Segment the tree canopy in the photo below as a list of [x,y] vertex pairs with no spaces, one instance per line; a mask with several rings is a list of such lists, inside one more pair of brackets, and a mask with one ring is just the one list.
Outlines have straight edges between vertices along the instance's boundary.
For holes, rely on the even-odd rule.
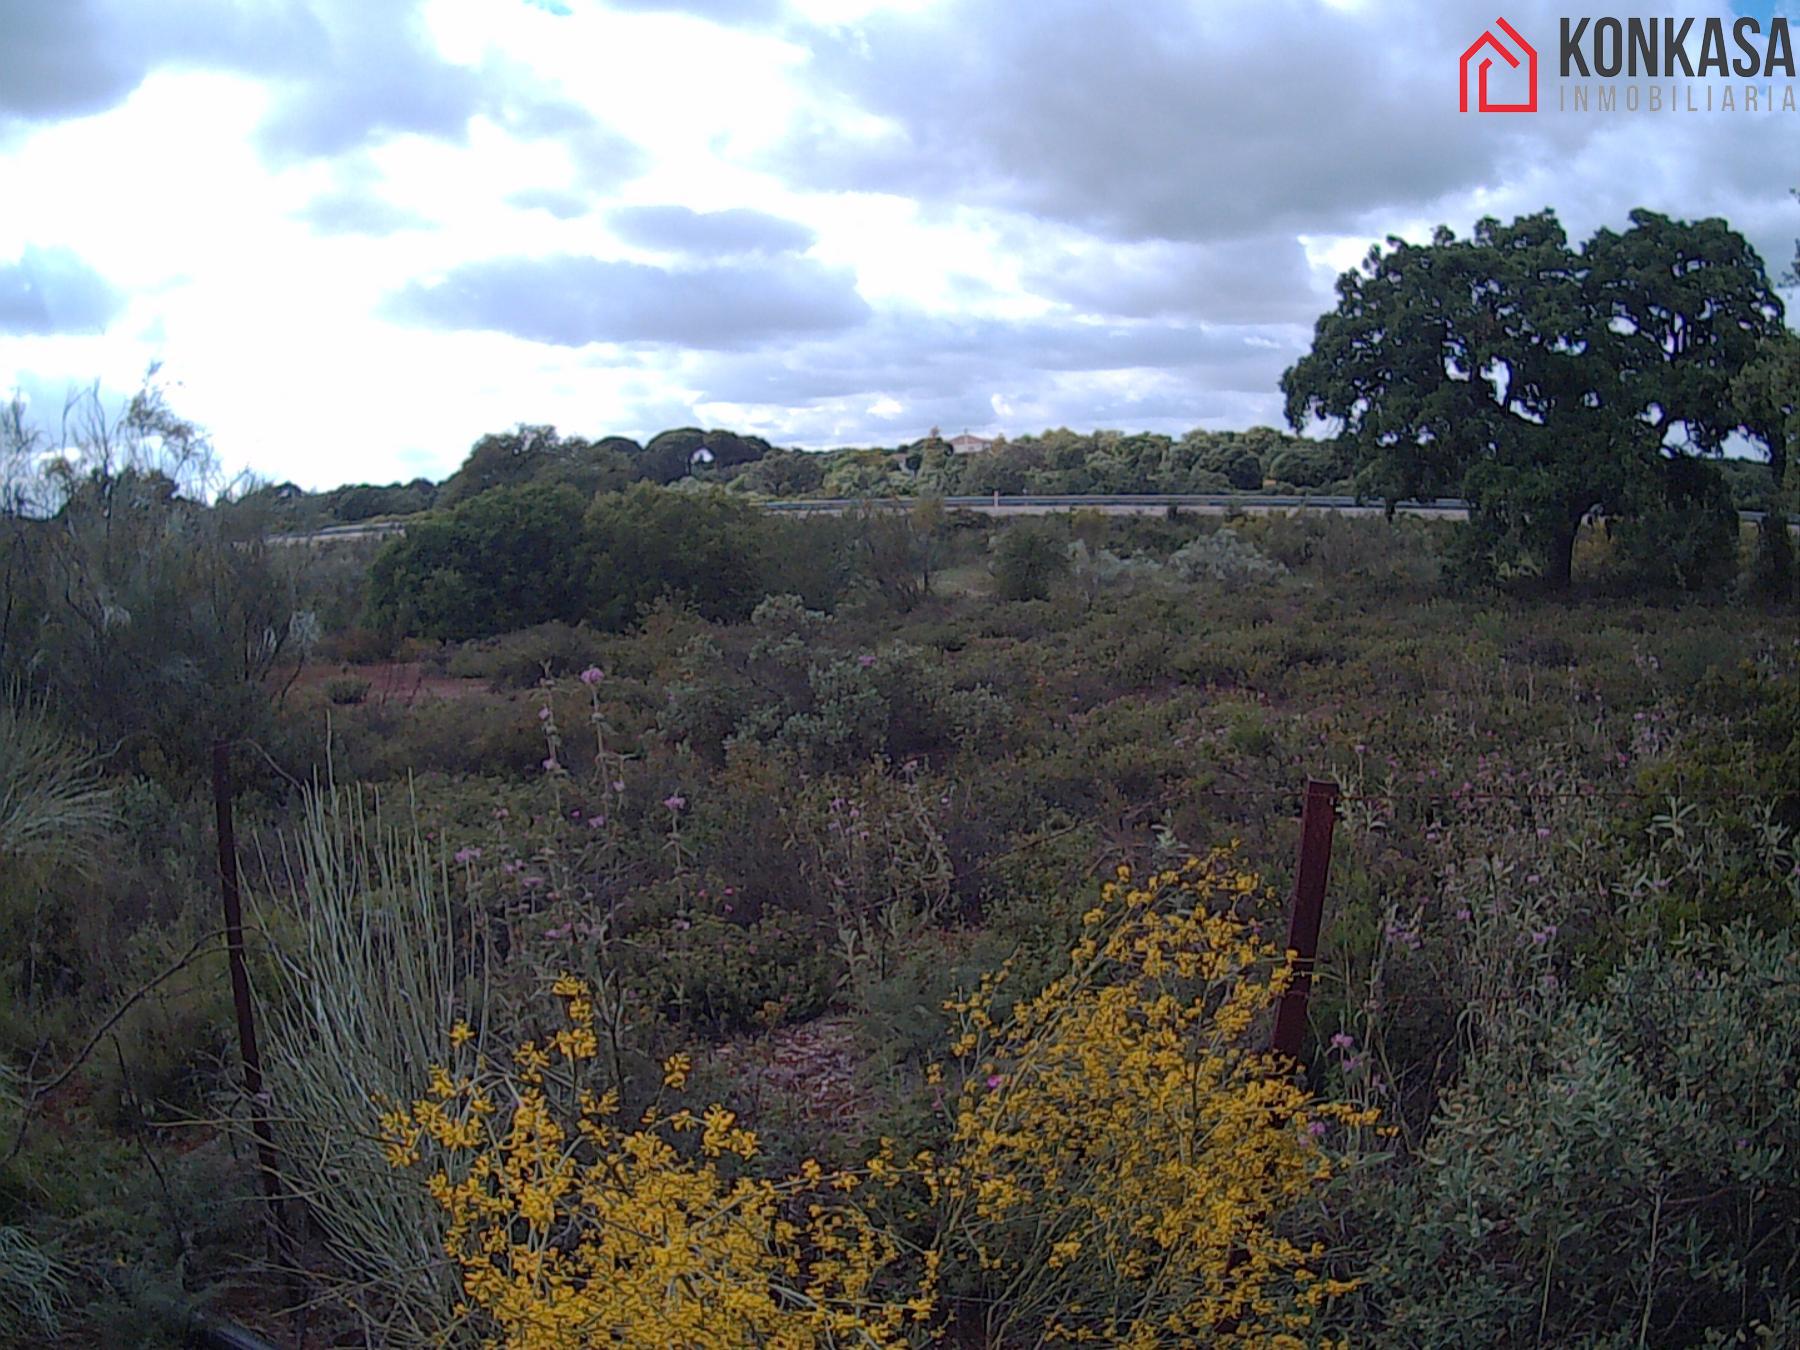
[[1693,462],[1717,455],[1732,431],[1760,437],[1764,428],[1745,424],[1732,384],[1782,330],[1782,306],[1754,249],[1721,219],[1687,223],[1639,209],[1624,232],[1602,229],[1576,250],[1552,211],[1521,217],[1509,225],[1485,218],[1466,241],[1441,227],[1427,245],[1392,238],[1337,282],[1338,305],[1317,323],[1312,351],[1282,377],[1289,421],[1298,428],[1320,419],[1336,422],[1360,492],[1389,501],[1457,494],[1471,503],[1470,557],[1488,568],[1522,564],[1536,569],[1555,587],[1568,585],[1575,532],[1591,510],[1633,519],[1676,502],[1717,510],[1709,469]]
[[464,639],[578,614],[584,595],[582,514],[587,500],[570,486],[537,483],[497,488],[417,520],[377,556],[370,574],[370,607],[381,620],[401,630],[446,639]]

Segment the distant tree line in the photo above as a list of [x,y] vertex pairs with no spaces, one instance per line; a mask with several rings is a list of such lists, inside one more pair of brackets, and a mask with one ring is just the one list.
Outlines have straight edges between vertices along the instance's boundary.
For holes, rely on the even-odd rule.
[[692,488],[715,485],[758,498],[938,497],[959,495],[1224,493],[1233,491],[1346,492],[1351,489],[1350,464],[1336,444],[1258,426],[1242,432],[1194,430],[1180,436],[1107,430],[1079,433],[1064,427],[997,441],[986,451],[959,455],[938,435],[893,447],[849,447],[819,452],[779,448],[762,438],[722,429],[676,428],[642,443],[622,435],[590,439],[562,434],[553,426],[520,424],[510,431],[482,435],[457,471],[440,485],[423,478],[385,485],[354,484],[314,493],[290,483],[262,485],[242,498],[244,507],[294,533],[454,507],[496,488],[535,485],[569,488],[585,498],[624,489],[637,482]]

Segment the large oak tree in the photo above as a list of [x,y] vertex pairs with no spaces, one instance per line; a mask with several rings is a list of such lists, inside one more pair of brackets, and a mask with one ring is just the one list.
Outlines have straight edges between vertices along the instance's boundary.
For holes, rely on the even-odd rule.
[[1340,425],[1340,445],[1356,469],[1358,491],[1390,502],[1452,494],[1469,500],[1473,550],[1489,565],[1523,560],[1557,588],[1568,585],[1575,532],[1591,510],[1627,517],[1670,508],[1717,510],[1719,500],[1704,464],[1734,431],[1746,431],[1731,382],[1782,327],[1782,306],[1754,249],[1722,220],[1682,222],[1639,209],[1624,232],[1602,229],[1577,251],[1551,210],[1506,224],[1486,218],[1465,241],[1441,227],[1427,245],[1391,239],[1338,281],[1338,305],[1318,321],[1312,351],[1282,377],[1289,420],[1298,428],[1322,418]]

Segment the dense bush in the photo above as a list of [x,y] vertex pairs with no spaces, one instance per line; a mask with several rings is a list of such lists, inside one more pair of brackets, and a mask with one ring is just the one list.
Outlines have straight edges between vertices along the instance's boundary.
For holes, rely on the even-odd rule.
[[371,607],[378,618],[401,631],[452,640],[479,637],[581,613],[584,598],[583,497],[571,488],[531,484],[485,491],[445,511],[413,522],[404,535],[390,542],[376,559],[370,573]]
[[836,625],[826,614],[806,609],[796,596],[765,600],[753,614],[749,647],[730,656],[709,636],[695,637],[684,650],[661,722],[666,731],[717,762],[732,739],[756,741],[784,750],[813,767],[847,769],[879,756],[897,763],[959,745],[999,746],[1011,713],[1006,701],[985,686],[956,689],[940,664],[914,645],[891,642],[860,652],[827,646]]
[[1228,528],[1203,535],[1177,550],[1169,559],[1169,568],[1185,581],[1229,582],[1272,579],[1284,575],[1288,569],[1264,555],[1236,532]]
[[1738,928],[1643,951],[1626,960],[1597,998],[1574,1004],[1539,994],[1475,1054],[1442,1104],[1417,1164],[1385,1199],[1376,1217],[1384,1239],[1377,1263],[1381,1322],[1406,1344],[1441,1346],[1505,1343],[1692,1344],[1760,1324],[1770,1344],[1788,1343],[1800,1330],[1793,1275],[1800,1264],[1800,1190],[1786,1161],[1800,1145],[1800,1038],[1800,956],[1789,933],[1767,939]]
[[764,520],[747,504],[716,492],[683,495],[640,484],[626,493],[603,496],[595,500],[585,519],[585,542],[591,600],[587,610],[602,627],[617,629],[634,622],[646,607],[661,597],[681,598],[706,618],[725,619],[746,617],[763,594],[761,581],[769,539]]
[[1003,599],[1016,601],[1045,599],[1057,581],[1068,573],[1070,565],[1066,547],[1052,526],[1035,523],[1021,523],[998,533],[993,546],[993,567],[997,594]]

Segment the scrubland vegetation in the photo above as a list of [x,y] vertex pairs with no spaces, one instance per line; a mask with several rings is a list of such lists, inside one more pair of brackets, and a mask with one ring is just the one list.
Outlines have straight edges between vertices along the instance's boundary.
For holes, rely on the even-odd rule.
[[[284,546],[279,494],[219,490],[204,437],[148,392],[49,466],[15,417],[0,576],[0,1338],[23,1344],[178,1345],[204,1314],[294,1345],[1254,1345],[1791,1345],[1800,1339],[1800,950],[1800,661],[1789,550],[1777,525],[1720,528],[1718,494],[1619,452],[1619,511],[1577,528],[1489,485],[1472,524],[1308,516],[1109,518],[1088,513],[999,526],[922,495],[912,507],[793,521],[682,470],[646,475],[617,444],[530,462],[486,440],[400,539]],[[1308,1038],[1299,1064],[1269,1053],[1270,1006],[1294,978],[1283,948],[1301,788],[1315,776],[1342,790]],[[208,765],[219,742],[231,757],[262,1094],[245,1093],[223,941]],[[1539,489],[1536,432],[1504,447],[1513,484]],[[280,1203],[266,1203],[257,1129],[272,1137]],[[1362,469],[1406,473],[1383,442]]]

